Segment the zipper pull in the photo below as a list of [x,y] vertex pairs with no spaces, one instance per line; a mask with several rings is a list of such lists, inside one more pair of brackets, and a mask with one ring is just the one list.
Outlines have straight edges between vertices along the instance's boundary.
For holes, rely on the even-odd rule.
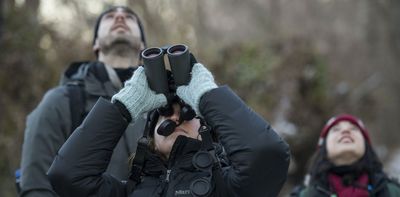
[[169,180],[169,179],[171,171],[169,168],[166,173],[165,183],[166,181],[168,184]]

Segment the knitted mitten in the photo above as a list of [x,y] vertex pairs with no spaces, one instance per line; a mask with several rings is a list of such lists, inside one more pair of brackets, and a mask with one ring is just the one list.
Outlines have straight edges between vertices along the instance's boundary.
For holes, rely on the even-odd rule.
[[132,118],[132,121],[136,121],[141,114],[149,111],[163,106],[167,104],[167,98],[162,94],[157,94],[149,88],[146,76],[143,67],[139,67],[134,73],[130,79],[125,82],[125,86],[118,93],[113,96],[111,100],[114,104],[116,100],[117,100],[123,104],[130,113]]
[[213,89],[218,87],[215,83],[212,75],[211,72],[206,69],[202,64],[198,63],[195,63],[192,69],[192,74],[191,79],[188,85],[184,85],[177,88],[177,95],[188,104],[195,110],[197,115],[201,116],[199,109],[199,103],[202,95],[207,92]]

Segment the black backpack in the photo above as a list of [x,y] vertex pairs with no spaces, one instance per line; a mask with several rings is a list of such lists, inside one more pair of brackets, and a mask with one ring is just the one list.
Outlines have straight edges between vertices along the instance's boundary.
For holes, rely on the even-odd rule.
[[73,82],[69,82],[66,84],[66,88],[68,93],[70,110],[71,114],[71,134],[83,121],[87,114],[86,110],[86,94],[84,90],[84,83],[81,81],[71,81]]
[[80,125],[87,114],[86,110],[86,93],[84,87],[84,81],[79,79],[73,79],[72,76],[78,71],[81,66],[90,63],[83,60],[83,62],[75,62],[71,63],[64,73],[60,80],[60,86],[66,86],[67,92],[69,99],[69,103],[71,115],[71,133]]

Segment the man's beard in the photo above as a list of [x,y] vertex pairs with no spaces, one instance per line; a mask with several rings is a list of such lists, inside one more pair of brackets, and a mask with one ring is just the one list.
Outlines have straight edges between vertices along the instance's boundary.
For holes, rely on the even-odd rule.
[[104,39],[99,39],[100,50],[105,54],[113,53],[117,55],[125,56],[127,54],[132,55],[132,52],[139,52],[141,49],[141,42],[140,38],[131,36],[121,35],[117,36],[111,35],[109,36],[102,38]]

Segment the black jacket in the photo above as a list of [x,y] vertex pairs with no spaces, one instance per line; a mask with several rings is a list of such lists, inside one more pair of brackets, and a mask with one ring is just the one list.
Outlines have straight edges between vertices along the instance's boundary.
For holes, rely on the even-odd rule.
[[[48,91],[40,103],[27,118],[24,141],[22,150],[21,167],[22,172],[21,183],[21,191],[20,195],[26,197],[32,197],[57,196],[53,190],[46,174],[58,150],[68,138],[72,132],[71,129],[72,122],[71,117],[71,110],[68,92],[66,85],[60,85]],[[63,84],[73,81],[79,81],[84,84],[85,100],[85,105],[87,113],[92,108],[100,96],[109,100],[119,89],[112,84],[109,78],[104,64],[100,62],[73,63],[66,71],[61,82]],[[145,121],[143,117],[139,121],[126,127],[127,132],[124,133],[115,148],[115,154],[113,154],[107,172],[121,180],[128,178],[128,166],[127,157],[136,150],[136,140],[141,134],[132,130],[143,130]]]
[[[193,180],[204,175],[194,169],[190,162],[193,154],[196,150],[196,141],[183,137],[178,137],[173,147],[168,164],[163,164],[159,157],[154,156],[152,161],[145,165],[145,178],[132,193],[128,193],[126,183],[116,180],[105,172],[114,147],[128,124],[116,106],[104,100],[99,100],[80,127],[76,130],[60,150],[49,171],[50,180],[56,192],[62,196],[133,196],[137,197],[144,196],[190,196],[190,184]],[[224,183],[213,181],[213,191],[210,196],[277,196],[286,179],[289,162],[289,147],[273,130],[267,122],[244,104],[242,100],[238,97],[227,87],[220,87],[205,94],[201,99],[199,108],[206,121],[217,134],[220,142],[224,148],[230,165],[219,170]]]

